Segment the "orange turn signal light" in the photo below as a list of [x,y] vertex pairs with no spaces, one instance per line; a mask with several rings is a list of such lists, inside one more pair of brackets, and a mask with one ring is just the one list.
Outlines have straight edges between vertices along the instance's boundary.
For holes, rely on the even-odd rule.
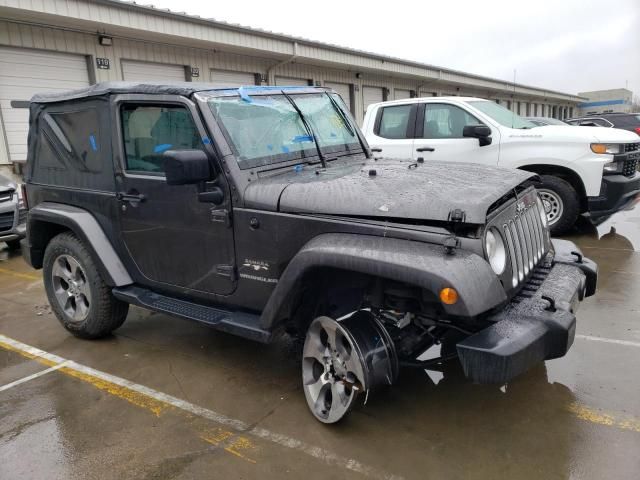
[[458,300],[458,293],[455,289],[448,287],[441,290],[439,295],[441,302],[447,305],[451,305],[455,304]]
[[604,144],[600,144],[595,143],[591,144],[591,150],[595,153],[599,154],[603,154],[607,153],[607,146]]

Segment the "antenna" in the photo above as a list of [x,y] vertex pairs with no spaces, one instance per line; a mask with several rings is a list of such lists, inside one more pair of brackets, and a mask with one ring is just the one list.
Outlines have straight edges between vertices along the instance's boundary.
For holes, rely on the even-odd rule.
[[[514,68],[513,81],[513,107],[515,111],[516,102],[515,97],[516,99],[516,74],[517,70],[515,69]],[[515,116],[515,112],[512,111],[512,127],[510,128],[514,128]]]

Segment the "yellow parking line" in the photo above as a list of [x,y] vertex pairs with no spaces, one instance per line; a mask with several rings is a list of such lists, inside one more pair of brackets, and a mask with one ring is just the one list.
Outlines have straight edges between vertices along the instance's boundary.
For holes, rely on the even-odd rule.
[[40,280],[43,278],[39,275],[34,275],[25,273],[17,272],[9,269],[1,268],[0,266],[0,273],[1,273],[13,276],[24,279],[31,280]]
[[624,430],[629,430],[640,433],[640,420],[633,418],[622,419],[614,417],[613,414],[601,412],[574,402],[569,405],[569,411],[574,414],[580,419],[588,422],[595,423],[599,425],[605,425],[609,427],[615,427]]
[[147,410],[158,416],[169,410],[186,415],[188,418],[199,417],[221,426],[213,432],[198,433],[199,437],[207,443],[221,447],[223,451],[252,464],[257,463],[254,459],[247,457],[246,452],[259,449],[250,436],[296,452],[307,455],[327,465],[338,467],[378,480],[402,480],[402,477],[382,471],[352,458],[345,457],[315,445],[235,419],[156,390],[92,368],[39,349],[0,334],[0,348],[11,351],[50,367],[66,362],[58,371],[86,382],[106,392]]

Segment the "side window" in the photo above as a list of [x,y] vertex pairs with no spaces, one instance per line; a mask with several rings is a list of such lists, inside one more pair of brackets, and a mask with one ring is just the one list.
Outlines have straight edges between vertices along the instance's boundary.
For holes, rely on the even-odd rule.
[[384,138],[393,139],[407,139],[407,129],[409,122],[412,105],[399,105],[395,106],[385,107],[382,109],[380,123],[377,135]]
[[145,105],[125,104],[121,110],[121,116],[126,165],[128,171],[155,173],[163,173],[162,153],[167,150],[194,149],[202,149],[202,143],[200,136],[189,110],[185,106],[171,105]]
[[468,125],[477,125],[483,123],[464,110],[454,105],[446,104],[432,104],[426,103],[425,108],[423,137],[432,139],[449,138],[463,138],[463,128]]
[[[93,108],[88,108],[65,112],[52,112],[43,116],[44,121],[61,147],[60,151],[66,159],[80,171],[98,173],[102,171],[101,142],[100,130],[97,111]],[[52,165],[59,168],[59,165]]]

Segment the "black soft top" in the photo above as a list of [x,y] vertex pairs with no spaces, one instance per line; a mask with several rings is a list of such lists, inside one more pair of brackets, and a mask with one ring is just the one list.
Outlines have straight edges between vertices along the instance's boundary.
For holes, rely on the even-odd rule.
[[[150,82],[103,82],[84,88],[59,92],[38,94],[34,95],[31,100],[32,103],[50,103],[117,94],[140,94],[179,95],[188,97],[197,92],[210,91],[215,91],[221,94],[238,93],[240,88],[221,88],[209,83],[193,82],[174,82],[165,84]],[[290,87],[246,86],[241,88],[254,93],[267,93],[274,90],[317,91],[326,89],[315,87]]]

